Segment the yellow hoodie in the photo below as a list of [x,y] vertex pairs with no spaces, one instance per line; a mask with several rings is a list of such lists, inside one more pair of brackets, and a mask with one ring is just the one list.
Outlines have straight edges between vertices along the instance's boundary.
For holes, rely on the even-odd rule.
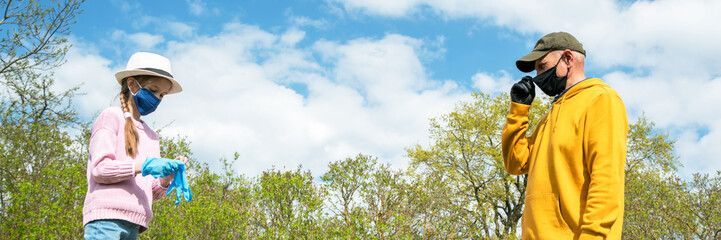
[[522,218],[522,239],[620,239],[623,220],[624,192],[624,172],[628,123],[625,107],[618,94],[601,80],[594,78],[585,80],[575,85],[554,103],[550,111],[539,122],[532,136],[527,137],[529,105],[513,103],[502,131],[502,149],[507,172],[514,175],[528,174],[528,180],[525,201],[525,207]]

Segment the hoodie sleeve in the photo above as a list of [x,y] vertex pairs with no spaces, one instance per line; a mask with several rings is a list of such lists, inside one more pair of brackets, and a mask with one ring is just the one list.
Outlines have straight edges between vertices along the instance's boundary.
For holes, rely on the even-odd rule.
[[528,126],[529,128],[529,110],[531,106],[512,102],[509,114],[508,114],[506,123],[503,127],[502,132],[502,147],[504,162],[506,170],[509,174],[516,175],[527,174],[529,170],[528,167],[528,161],[535,137],[536,137],[536,132],[530,137],[526,137]]
[[624,185],[624,171],[626,155],[628,123],[625,107],[619,96],[613,91],[607,90],[591,102],[586,118],[586,123],[584,135],[585,161],[587,173],[590,177],[585,207],[582,218],[580,239],[605,239],[615,221],[622,221],[623,211]]

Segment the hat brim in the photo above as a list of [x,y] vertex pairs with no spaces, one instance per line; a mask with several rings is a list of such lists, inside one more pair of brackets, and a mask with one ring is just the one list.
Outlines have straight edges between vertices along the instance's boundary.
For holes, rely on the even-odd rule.
[[181,85],[171,76],[167,75],[157,72],[141,69],[135,69],[133,70],[123,70],[116,73],[115,76],[119,84],[122,84],[123,79],[128,77],[142,75],[147,75],[161,77],[167,79],[171,82],[171,87],[167,94],[172,94],[177,93],[182,91]]
[[548,50],[544,51],[533,51],[516,61],[516,65],[519,70],[523,72],[530,72],[534,70],[535,70],[535,61],[545,56],[551,50]]

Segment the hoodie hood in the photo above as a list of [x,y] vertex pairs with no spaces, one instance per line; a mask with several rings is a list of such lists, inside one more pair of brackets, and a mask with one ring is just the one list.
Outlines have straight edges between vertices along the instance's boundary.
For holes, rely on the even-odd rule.
[[[554,102],[551,110],[550,114],[554,120],[553,128],[553,132],[555,132],[557,127],[558,116],[562,115],[563,107],[564,103],[572,100],[581,93],[585,90],[594,87],[608,87],[601,79],[597,78],[590,78],[581,81],[573,85],[572,87],[561,93]],[[554,109],[557,109],[556,115],[554,118]]]
[[554,102],[554,104],[561,104],[561,102],[569,100],[585,89],[595,86],[603,85],[604,86],[606,85],[601,79],[597,78],[588,78],[577,83],[570,88],[563,92],[557,98]]

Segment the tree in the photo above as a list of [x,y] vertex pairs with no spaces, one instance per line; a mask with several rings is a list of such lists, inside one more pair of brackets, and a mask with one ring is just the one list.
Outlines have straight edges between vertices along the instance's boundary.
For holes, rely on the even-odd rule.
[[689,224],[687,209],[682,208],[682,202],[688,199],[685,182],[677,176],[676,172],[680,164],[677,157],[673,154],[674,142],[667,134],[655,132],[654,124],[648,120],[645,116],[641,116],[637,121],[629,126],[627,156],[625,170],[625,210],[623,234],[624,238],[637,239],[657,239],[690,238],[689,232],[685,231],[683,225]]
[[365,215],[362,209],[362,200],[358,199],[361,192],[377,162],[377,159],[366,155],[359,154],[354,158],[348,158],[327,164],[329,170],[320,178],[325,184],[324,189],[328,194],[326,211],[332,214],[328,220],[328,228],[340,237],[351,238],[368,238],[367,231],[368,220]]
[[313,178],[309,171],[301,171],[300,167],[294,171],[283,171],[272,169],[263,172],[254,191],[263,213],[260,217],[260,236],[265,239],[323,239],[324,232],[321,227],[321,221],[323,201],[325,194],[320,187],[313,184]]
[[440,176],[433,175],[422,172],[416,172],[412,169],[408,169],[407,176],[412,180],[407,189],[408,201],[409,221],[412,221],[414,239],[459,239],[470,238],[467,233],[469,228],[464,220],[470,217],[464,209],[465,204],[458,204],[464,199],[458,196],[447,179]]
[[688,201],[682,201],[682,207],[689,210],[691,217],[688,225],[686,225],[693,234],[696,239],[721,239],[721,171],[717,171],[715,175],[711,174],[694,174],[688,193],[689,196]]
[[688,231],[682,225],[693,224],[688,221],[689,217],[687,209],[682,208],[682,203],[688,199],[688,195],[685,192],[685,185],[682,179],[675,176],[662,176],[654,172],[642,172],[631,175],[627,175],[625,186],[625,206],[623,232],[623,239],[693,239]]
[[16,74],[30,70],[49,70],[61,65],[69,46],[65,37],[70,34],[70,26],[75,23],[74,19],[77,14],[81,13],[80,4],[85,0],[45,1],[37,1],[33,0],[23,1],[2,0],[0,4],[3,16],[0,22],[0,29],[5,30],[0,42],[0,74]]
[[[507,239],[516,237],[517,222],[521,219],[527,176],[510,176],[505,171],[501,151],[501,132],[510,104],[508,95],[499,95],[495,97],[481,93],[473,93],[474,101],[460,103],[455,110],[438,118],[431,119],[430,133],[432,142],[430,148],[426,149],[418,144],[407,149],[408,155],[411,160],[411,166],[422,173],[441,180],[449,185],[452,194],[448,197],[447,208],[460,216],[465,216],[460,219],[467,228],[462,230],[465,238]],[[547,109],[550,101],[536,100],[529,116],[531,124],[529,135],[543,113],[541,111]]]
[[361,195],[363,200],[366,218],[368,220],[367,231],[374,239],[411,239],[413,214],[407,210],[412,203],[408,197],[407,191],[409,186],[405,180],[405,172],[401,170],[394,170],[387,164],[381,164],[373,168],[366,184],[362,186]]
[[415,190],[406,171],[402,170],[392,169],[389,164],[378,164],[377,158],[367,155],[360,154],[355,157],[330,163],[328,171],[322,176],[328,196],[326,202],[328,207],[326,210],[332,213],[328,221],[327,227],[337,238],[346,239],[418,239],[420,226],[417,220],[420,214],[417,199],[421,193]]
[[681,165],[678,161],[678,157],[674,155],[675,141],[668,136],[668,134],[659,132],[655,127],[655,124],[642,115],[634,123],[630,125],[627,140],[627,156],[625,168],[625,172],[626,176],[649,171],[658,172],[667,175],[676,172]]
[[198,165],[196,160],[192,156],[187,139],[183,137],[161,139],[161,155],[166,156],[184,155],[189,156],[188,179],[193,196],[193,202],[182,202],[178,205],[174,205],[175,198],[173,194],[153,203],[154,219],[149,223],[150,228],[147,232],[140,235],[140,239],[247,239],[256,238],[260,235],[256,226],[259,226],[260,208],[252,193],[255,185],[251,180],[236,174],[232,167],[239,157],[237,152],[231,160],[223,158],[219,160],[223,165],[223,171],[220,175],[213,172],[206,163]]
[[[82,234],[82,208],[86,183],[83,172],[86,154],[82,151],[88,136],[72,107],[71,100],[77,88],[58,92],[50,91],[53,83],[51,70],[63,63],[64,55],[68,48],[65,38],[76,14],[80,13],[80,1],[69,0],[60,2],[16,1],[0,1],[3,16],[0,22],[0,55],[0,155],[0,230],[5,238],[16,239],[22,238],[41,239],[62,236],[77,236]],[[81,132],[75,137],[69,135],[67,129],[75,129]]]

